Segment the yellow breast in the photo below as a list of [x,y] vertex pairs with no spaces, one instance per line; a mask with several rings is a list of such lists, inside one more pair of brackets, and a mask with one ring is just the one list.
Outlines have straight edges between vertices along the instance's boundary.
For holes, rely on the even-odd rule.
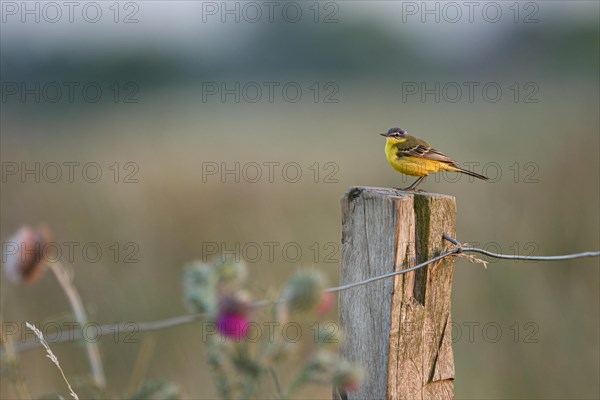
[[429,174],[442,171],[451,170],[447,164],[437,161],[416,157],[409,157],[411,156],[401,157],[397,157],[397,144],[401,143],[406,140],[392,140],[388,139],[386,142],[385,151],[386,157],[391,166],[397,171],[407,175],[416,176],[425,176]]

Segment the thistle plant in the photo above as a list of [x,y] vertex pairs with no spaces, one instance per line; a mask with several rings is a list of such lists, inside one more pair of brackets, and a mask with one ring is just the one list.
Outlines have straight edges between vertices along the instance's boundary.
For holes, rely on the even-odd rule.
[[[207,360],[213,372],[217,391],[222,399],[241,399],[263,397],[287,399],[296,395],[300,389],[309,384],[335,384],[341,391],[351,391],[359,386],[363,377],[363,371],[340,357],[335,350],[344,335],[333,322],[320,321],[331,307],[334,297],[332,293],[325,292],[325,278],[317,269],[299,269],[288,281],[281,292],[267,301],[253,302],[243,286],[248,273],[245,263],[227,259],[211,263],[194,262],[186,266],[184,274],[184,298],[189,309],[205,315],[204,335]],[[302,342],[296,337],[291,338],[288,329],[302,332],[310,332],[311,343]]]

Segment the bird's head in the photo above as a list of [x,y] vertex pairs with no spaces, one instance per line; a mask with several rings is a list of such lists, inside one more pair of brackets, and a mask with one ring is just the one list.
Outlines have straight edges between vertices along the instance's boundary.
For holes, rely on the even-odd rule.
[[396,140],[401,140],[406,138],[406,132],[404,129],[398,128],[390,128],[387,133],[381,133],[381,135],[389,139]]

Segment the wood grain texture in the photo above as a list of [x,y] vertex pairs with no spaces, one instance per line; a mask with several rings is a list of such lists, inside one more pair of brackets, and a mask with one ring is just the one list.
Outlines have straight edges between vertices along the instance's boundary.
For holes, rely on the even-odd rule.
[[[364,384],[358,391],[346,394],[349,399],[449,399],[454,397],[454,367],[451,343],[450,302],[454,259],[450,257],[416,271],[340,292],[340,324],[348,338],[341,350],[343,356],[362,365],[367,371],[368,376]],[[393,189],[357,187],[349,190],[342,198],[342,218],[341,285],[356,282],[371,277],[410,267],[440,254],[446,245],[441,234],[455,235],[456,200],[450,196],[425,193],[405,192]]]

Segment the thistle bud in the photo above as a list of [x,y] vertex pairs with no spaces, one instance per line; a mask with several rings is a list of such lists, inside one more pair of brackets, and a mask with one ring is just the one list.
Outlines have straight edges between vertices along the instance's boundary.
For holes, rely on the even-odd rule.
[[247,276],[247,267],[244,261],[236,261],[232,258],[228,258],[221,262],[215,264],[215,271],[218,278],[220,284],[227,284],[235,286],[240,284],[244,282]]
[[309,375],[309,379],[314,380],[322,379],[324,375],[330,375],[332,370],[333,370],[338,359],[337,355],[329,351],[325,350],[319,350],[311,356],[307,362],[306,369]]
[[199,262],[194,262],[185,268],[183,277],[184,295],[184,300],[190,311],[200,313],[206,313],[213,316],[216,310],[215,292],[216,280],[211,268],[209,265]]
[[329,292],[324,292],[320,302],[319,303],[317,309],[317,313],[322,316],[323,315],[327,314],[331,309],[333,305],[335,300],[335,296],[333,293]]
[[300,270],[295,273],[289,281],[286,286],[283,297],[291,312],[308,312],[316,309],[323,297],[324,283],[323,275],[318,271],[311,268],[306,270]]
[[20,230],[7,241],[3,243],[3,261],[5,273],[10,280],[17,283],[33,284],[41,278],[46,266],[46,262],[44,252],[45,246],[50,240],[50,232],[47,228],[34,229],[24,225]]
[[364,371],[360,367],[353,365],[346,360],[341,360],[339,365],[333,376],[333,382],[340,392],[349,392],[354,391],[358,389],[362,383],[364,379]]

